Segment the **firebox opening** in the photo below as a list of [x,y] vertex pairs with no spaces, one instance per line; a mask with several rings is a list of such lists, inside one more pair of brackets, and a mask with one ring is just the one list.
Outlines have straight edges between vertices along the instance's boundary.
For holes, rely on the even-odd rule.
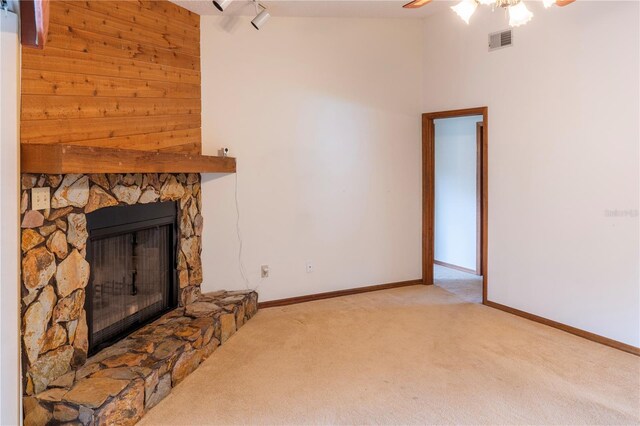
[[177,306],[178,302],[176,260],[177,207],[175,202],[156,203],[109,207],[87,214],[87,225],[89,236],[87,247],[87,259],[92,267],[86,301],[87,320],[89,331],[89,355],[93,354],[123,338]]

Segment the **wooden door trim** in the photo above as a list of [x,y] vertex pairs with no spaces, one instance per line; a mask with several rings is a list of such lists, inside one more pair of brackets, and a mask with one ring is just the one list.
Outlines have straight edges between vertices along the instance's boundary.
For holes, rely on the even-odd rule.
[[478,115],[482,115],[482,151],[480,156],[481,166],[481,225],[480,233],[481,237],[480,272],[483,277],[483,303],[487,302],[487,290],[488,286],[487,269],[488,245],[488,107],[482,107],[426,113],[422,114],[422,146],[423,168],[422,184],[423,188],[422,247],[422,259],[423,281],[426,286],[434,284],[433,275],[434,256],[435,200],[435,134],[434,120],[439,119]]
[[476,264],[475,273],[482,276],[482,196],[483,192],[482,188],[483,176],[482,157],[483,147],[483,134],[484,122],[477,122],[476,125]]

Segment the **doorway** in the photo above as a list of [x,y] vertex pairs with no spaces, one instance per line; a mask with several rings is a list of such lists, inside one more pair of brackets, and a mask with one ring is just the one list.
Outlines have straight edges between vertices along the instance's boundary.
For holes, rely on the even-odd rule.
[[[424,284],[433,284],[437,270],[439,282],[451,284],[454,289],[465,291],[461,283],[475,283],[477,287],[481,283],[481,295],[477,293],[477,301],[486,302],[487,296],[487,187],[488,107],[481,107],[461,110],[446,111],[423,114],[423,273]],[[473,294],[468,292],[462,296],[467,298]]]

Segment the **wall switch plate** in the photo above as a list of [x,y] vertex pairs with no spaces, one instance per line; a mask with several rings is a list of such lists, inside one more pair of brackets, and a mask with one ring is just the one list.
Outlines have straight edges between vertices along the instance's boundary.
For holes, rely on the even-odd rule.
[[44,210],[50,208],[50,187],[42,187],[40,188],[32,188],[32,210]]
[[268,278],[269,276],[269,266],[267,265],[262,265],[261,268],[261,278]]
[[313,266],[312,262],[308,261],[307,263],[306,261],[306,272],[308,273],[312,273],[314,269]]

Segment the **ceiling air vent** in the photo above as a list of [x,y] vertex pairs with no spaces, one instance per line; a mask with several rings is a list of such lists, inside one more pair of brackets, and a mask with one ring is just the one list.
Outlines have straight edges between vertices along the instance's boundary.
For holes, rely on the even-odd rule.
[[507,47],[512,46],[513,42],[513,37],[511,28],[508,30],[502,31],[489,34],[489,51],[493,51],[499,49]]

